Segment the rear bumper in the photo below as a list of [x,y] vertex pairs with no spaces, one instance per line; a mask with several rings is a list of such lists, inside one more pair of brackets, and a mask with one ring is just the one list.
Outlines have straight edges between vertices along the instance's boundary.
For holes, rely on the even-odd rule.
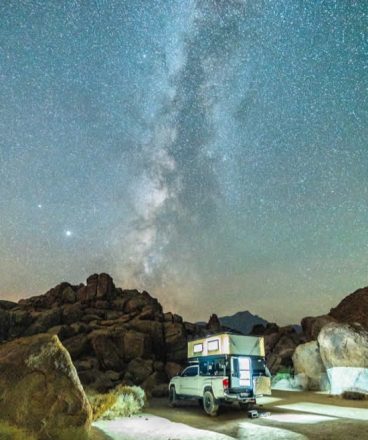
[[[242,396],[239,394],[235,393],[231,393],[225,392],[224,395],[225,400],[228,401],[237,401],[246,403],[250,402],[255,403],[256,399],[255,400],[255,396],[247,395],[249,396]],[[243,394],[247,394],[249,393],[245,393]]]

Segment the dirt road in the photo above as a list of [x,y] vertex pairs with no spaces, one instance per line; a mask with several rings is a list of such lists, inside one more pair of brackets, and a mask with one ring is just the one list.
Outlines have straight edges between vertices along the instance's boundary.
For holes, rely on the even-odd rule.
[[249,419],[246,412],[235,406],[229,407],[224,407],[219,416],[214,418],[206,416],[197,403],[188,401],[179,403],[179,407],[174,409],[169,408],[165,399],[152,400],[149,407],[145,411],[152,414],[163,417],[175,422],[184,423],[194,427],[213,431],[230,436],[236,439],[261,439],[272,440],[277,438],[330,440],[368,439],[368,401],[350,401],[324,394],[305,392],[274,391],[272,398],[265,398],[260,402],[259,410],[271,412],[271,416],[257,419]]
[[[189,401],[180,402],[177,408],[172,409],[168,406],[167,399],[153,399],[145,409],[145,413],[164,418],[176,423],[184,424],[194,428],[218,433],[231,438],[242,440],[250,439],[255,440],[272,440],[276,439],[301,440],[309,439],[328,440],[368,440],[368,401],[349,401],[323,394],[308,392],[296,392],[274,391],[272,397],[260,400],[258,408],[260,412],[270,412],[271,416],[255,419],[249,419],[246,411],[236,406],[224,407],[218,417],[210,417],[205,414],[197,402]],[[175,439],[175,432],[168,432],[168,436],[163,436],[161,440]],[[123,440],[124,436],[113,437]]]

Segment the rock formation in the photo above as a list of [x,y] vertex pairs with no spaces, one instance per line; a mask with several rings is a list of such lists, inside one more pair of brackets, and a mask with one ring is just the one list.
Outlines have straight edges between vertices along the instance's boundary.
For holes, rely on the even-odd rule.
[[216,333],[222,331],[223,328],[217,315],[216,314],[212,314],[210,317],[208,322],[206,326],[207,330],[211,333]]
[[268,323],[265,328],[263,325],[258,325],[254,326],[251,335],[256,336],[263,336],[265,341],[266,361],[268,367],[271,373],[275,374],[281,370],[287,370],[291,369],[293,365],[292,360],[292,356],[295,350],[298,345],[305,342],[305,338],[303,334],[297,332],[294,326],[290,325],[291,326],[279,327],[273,323]]
[[161,384],[168,381],[168,376],[179,369],[186,360],[187,350],[187,340],[197,335],[201,336],[205,331],[202,327],[186,322],[178,315],[163,312],[161,305],[146,292],[116,288],[111,277],[106,274],[94,274],[87,279],[87,284],[75,286],[64,282],[42,295],[22,300],[17,303],[0,301],[0,342],[11,340],[23,336],[30,336],[42,333],[58,336],[70,354],[83,385],[104,391],[120,383],[141,385],[154,394],[162,392]]
[[[106,274],[94,274],[88,278],[86,284],[74,285],[64,282],[42,295],[15,302],[0,300],[0,341],[10,341],[20,337],[46,333],[57,335],[69,352],[83,384],[99,391],[104,391],[121,383],[129,385],[142,385],[152,395],[161,395],[166,388],[164,384],[181,369],[186,360],[188,339],[231,329],[223,326],[216,315],[212,315],[208,323],[203,325],[184,322],[180,316],[170,313],[164,313],[158,301],[147,293],[134,290],[124,290],[116,287],[111,277]],[[319,334],[326,324],[337,322],[360,322],[363,327],[368,328],[368,287],[357,291],[350,295],[328,314],[316,317],[307,317],[302,320],[303,333],[296,331],[295,326],[280,327],[271,323],[255,326],[251,334],[265,337],[266,358],[268,366],[273,374],[281,370],[290,370],[293,366],[293,357],[296,347],[309,341],[316,341]],[[303,373],[309,378],[310,386],[314,387],[315,379],[314,372],[308,370]],[[298,352],[296,359],[304,354]]]
[[26,429],[37,435],[41,439],[58,439],[60,434],[65,436],[72,429],[88,430],[92,419],[91,409],[69,354],[57,337],[50,334],[42,334],[33,336],[21,338],[0,345],[0,418],[7,422]]
[[330,311],[329,315],[336,319],[337,321],[347,323],[358,323],[362,325],[368,331],[368,287],[364,287],[366,288],[359,289],[353,293],[344,298],[337,306]]

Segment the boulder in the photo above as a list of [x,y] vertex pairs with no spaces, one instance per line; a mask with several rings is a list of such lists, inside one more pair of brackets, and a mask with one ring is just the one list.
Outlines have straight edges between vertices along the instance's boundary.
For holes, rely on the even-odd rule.
[[98,277],[96,292],[96,298],[100,300],[107,299],[105,300],[112,301],[115,297],[115,292],[114,294],[115,286],[111,277],[111,276],[105,273],[101,273]]
[[34,336],[22,338],[0,345],[0,418],[14,425],[24,428],[34,434],[40,439],[57,439],[71,428],[78,428],[88,431],[92,416],[91,409],[69,354],[55,335],[41,334]]
[[77,322],[82,318],[84,313],[83,308],[81,303],[77,302],[77,303],[70,305],[72,304],[64,305],[61,309],[62,316],[61,319],[63,324],[72,324]]
[[13,309],[11,312],[11,322],[8,334],[8,338],[10,340],[23,335],[28,327],[32,324],[34,318],[31,313],[25,310],[17,309]]
[[178,375],[182,369],[182,366],[179,364],[172,362],[167,362],[165,365],[165,372],[169,379],[170,379],[173,377]]
[[306,317],[302,319],[301,324],[303,331],[305,336],[308,341],[316,340],[320,331],[322,327],[331,322],[336,322],[336,320],[333,316],[327,315],[321,315],[323,316],[311,317]]
[[266,357],[267,365],[271,372],[273,374],[286,369],[290,369],[293,365],[292,356],[296,348],[300,343],[305,342],[303,335],[298,334],[292,326],[288,326],[277,329],[279,331],[268,334],[265,334],[264,338],[265,342]]
[[61,303],[64,304],[68,304],[68,303],[72,304],[76,302],[77,300],[77,295],[76,293],[70,285],[67,285],[62,291],[60,297]]
[[138,294],[127,301],[124,306],[124,312],[127,313],[140,313],[147,304],[145,297],[138,293]]
[[94,352],[99,362],[100,368],[103,370],[114,370],[119,371],[123,370],[125,366],[124,357],[124,331],[115,333],[109,330],[97,330],[88,335]]
[[146,358],[150,356],[152,352],[152,342],[151,337],[147,334],[142,333],[130,330],[124,334],[124,340],[123,344],[124,350],[124,360],[129,361],[138,357],[142,358]]
[[104,393],[120,384],[121,380],[121,373],[115,372],[117,371],[108,370],[104,372],[99,372],[98,376],[97,374],[95,378],[95,379],[91,385],[92,388],[101,393]]
[[311,341],[297,346],[293,355],[292,358],[294,366],[294,371],[296,375],[303,375],[306,380],[300,380],[300,383],[306,384],[303,387],[308,390],[329,390],[327,374],[319,351],[319,347],[317,341]]
[[[146,354],[154,353],[157,359],[163,359],[165,355],[165,347],[164,332],[164,328],[161,322],[153,321],[140,320],[138,316],[138,318],[134,319],[129,322],[129,328],[133,330],[150,336],[151,342],[152,351]],[[147,357],[141,355],[139,357]]]
[[331,394],[341,394],[348,391],[368,393],[368,331],[359,323],[353,324],[330,323],[323,327],[318,336],[318,340],[322,360],[327,372],[331,387]]
[[87,285],[80,288],[77,293],[78,295],[78,299],[83,303],[90,303],[96,298],[99,275],[98,274],[94,274],[90,276],[89,276],[86,281]]
[[46,332],[50,328],[61,324],[61,318],[62,314],[60,308],[56,307],[49,310],[43,311],[38,313],[36,318],[34,322],[29,326],[25,332],[25,336],[30,336],[38,333],[42,333]]
[[131,361],[128,366],[127,371],[125,378],[129,380],[132,380],[134,384],[139,385],[153,373],[153,360],[147,360],[136,358]]
[[167,360],[176,362],[180,363],[185,361],[187,356],[187,337],[185,327],[183,323],[178,323],[164,322],[164,330],[165,344],[167,356]]
[[83,355],[88,354],[90,350],[90,347],[89,340],[86,334],[82,333],[63,340],[63,344],[70,354],[73,360],[74,360],[78,358]]

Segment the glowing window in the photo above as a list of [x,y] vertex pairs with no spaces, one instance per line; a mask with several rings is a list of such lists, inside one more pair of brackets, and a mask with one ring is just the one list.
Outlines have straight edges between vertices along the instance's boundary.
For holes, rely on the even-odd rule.
[[239,360],[239,369],[242,370],[250,370],[250,359],[245,357],[240,357]]
[[207,346],[208,351],[215,351],[219,350],[219,340],[217,339],[215,340],[208,341]]
[[203,344],[201,343],[197,344],[195,344],[193,350],[194,353],[199,353],[203,352]]

